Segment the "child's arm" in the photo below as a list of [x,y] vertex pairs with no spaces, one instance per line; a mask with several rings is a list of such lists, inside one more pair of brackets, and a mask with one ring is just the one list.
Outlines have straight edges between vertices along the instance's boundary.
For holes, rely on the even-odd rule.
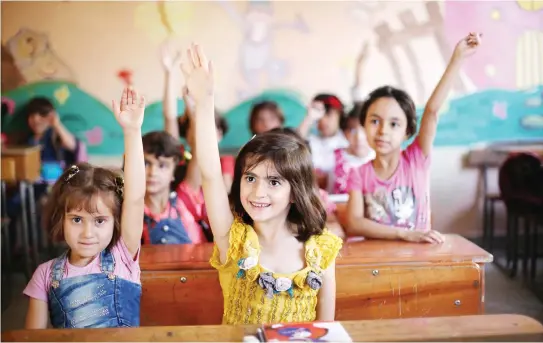
[[47,329],[49,314],[48,305],[46,302],[30,297],[29,299],[29,303],[25,321],[25,329]]
[[318,293],[317,312],[317,321],[334,321],[335,313],[336,291],[335,263],[335,261],[330,264],[330,266],[324,271],[322,283],[322,286]]
[[429,99],[426,105],[421,122],[419,133],[417,138],[420,146],[425,156],[430,154],[437,130],[438,120],[438,112],[445,100],[450,90],[453,83],[458,76],[464,59],[474,53],[480,43],[480,34],[471,33],[457,44],[452,57],[441,79]]
[[180,89],[180,79],[181,75],[179,69],[181,56],[180,52],[172,52],[167,45],[162,47],[162,63],[165,73],[163,103],[163,113],[165,125],[165,131],[177,139],[179,139],[179,130],[177,120],[177,98],[176,91]]
[[53,124],[52,124],[54,131],[58,136],[62,147],[63,148],[69,151],[75,151],[77,146],[77,141],[74,135],[68,130],[64,126],[59,119],[59,115],[56,112],[52,114],[53,116]]
[[433,230],[427,231],[409,231],[401,228],[385,225],[366,218],[364,215],[364,200],[361,192],[352,190],[349,194],[349,198],[347,208],[347,216],[348,224],[346,228],[347,234],[351,236],[363,236],[368,238],[392,240],[401,240],[415,242],[443,243],[443,236],[438,232]]
[[325,112],[325,108],[323,103],[319,101],[314,101],[316,102],[312,102],[308,108],[306,116],[302,122],[297,129],[298,133],[301,137],[305,139],[308,135],[311,128],[314,123],[324,116]]
[[201,173],[204,198],[208,217],[215,241],[220,253],[220,259],[223,264],[226,260],[226,256],[229,245],[229,231],[234,219],[233,215],[230,209],[228,197],[222,175],[215,123],[214,102],[214,86],[212,66],[199,46],[193,45],[188,51],[187,56],[183,59],[182,68],[185,77],[188,90],[196,104],[195,115],[195,141],[197,162]]
[[145,179],[145,167],[141,128],[143,122],[145,105],[145,100],[143,96],[139,96],[136,91],[129,89],[125,89],[119,104],[113,101],[113,108],[116,119],[123,128],[125,151],[124,178],[123,204],[121,218],[121,236],[129,252],[134,256],[139,250],[143,228],[143,224],[142,220],[144,213]]

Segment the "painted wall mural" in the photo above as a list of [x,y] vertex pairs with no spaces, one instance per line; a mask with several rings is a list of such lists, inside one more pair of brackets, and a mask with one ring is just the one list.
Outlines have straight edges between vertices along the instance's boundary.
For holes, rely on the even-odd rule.
[[[286,77],[289,71],[288,62],[278,57],[274,48],[274,31],[286,29],[308,34],[309,30],[301,14],[297,14],[293,21],[279,21],[274,18],[273,6],[272,1],[264,0],[249,0],[243,13],[238,12],[236,7],[230,0],[220,0],[216,3],[221,6],[239,29],[243,31],[243,39],[239,47],[239,61],[240,71],[246,84],[246,88],[239,91],[238,95],[239,99],[244,99],[264,89],[265,85],[275,86]],[[260,82],[261,77],[265,78],[264,85]]]
[[[323,68],[324,62],[344,74],[341,83],[350,78],[356,56],[336,55],[332,58],[323,54],[317,63],[308,58],[299,59],[278,48],[284,35],[274,34],[283,28],[300,38],[299,52],[305,52],[304,41],[312,39],[320,44],[319,27],[326,16],[338,16],[340,21],[355,21],[364,37],[353,43],[359,33],[343,32],[341,26],[330,26],[338,40],[349,33],[345,46],[355,44],[357,49],[369,36],[375,44],[377,66],[370,64],[366,68],[374,69],[388,68],[394,84],[407,90],[416,99],[419,113],[436,83],[428,77],[429,58],[426,50],[420,49],[420,40],[431,50],[431,64],[439,65],[432,76],[446,63],[458,38],[465,34],[466,27],[485,33],[482,48],[464,65],[462,78],[457,79],[453,93],[442,110],[435,146],[467,146],[475,143],[543,138],[543,7],[529,1],[487,2],[461,2],[449,0],[442,2],[375,2],[359,1],[338,3],[336,13],[327,12],[316,20],[310,3],[294,8],[267,1],[252,0],[239,3],[226,0],[204,3],[154,1],[127,5],[134,16],[127,20],[141,34],[142,44],[153,43],[162,46],[163,41],[173,37],[187,39],[203,29],[194,18],[197,13],[214,10],[216,18],[224,18],[225,31],[242,33],[229,35],[240,39],[226,43],[222,52],[236,57],[237,66],[219,72],[218,91],[225,85],[232,89],[233,99],[222,111],[231,128],[220,145],[223,149],[234,150],[249,140],[248,113],[253,103],[265,99],[277,101],[286,113],[286,126],[297,126],[304,116],[308,97],[305,80],[294,72],[308,64],[316,63],[314,69]],[[82,78],[76,85],[74,74],[68,66],[74,64],[72,60],[58,57],[44,30],[20,26],[12,36],[3,37],[2,52],[2,102],[10,105],[2,119],[2,133],[10,133],[22,129],[26,124],[19,111],[33,96],[45,96],[52,99],[65,126],[87,143],[91,155],[117,155],[123,152],[122,132],[114,119],[107,99],[96,97],[97,87],[90,87]],[[111,73],[99,81],[121,86],[147,81],[147,67],[145,63],[126,60],[122,58],[110,66]],[[143,127],[144,132],[163,129],[161,94],[162,82],[152,83],[159,95],[149,102]],[[349,86],[338,82],[330,85],[332,91]],[[294,86],[290,89],[278,88],[287,81]],[[183,112],[183,101],[178,99],[179,112]],[[221,42],[221,36],[216,36],[212,42]],[[377,86],[380,80],[368,80]],[[84,6],[71,1],[70,6]]]
[[24,78],[26,82],[30,83],[43,80],[60,80],[74,82],[75,78],[73,73],[67,65],[58,57],[49,41],[49,37],[45,34],[28,28],[21,28],[17,33],[6,42],[6,47],[13,59],[14,63]]

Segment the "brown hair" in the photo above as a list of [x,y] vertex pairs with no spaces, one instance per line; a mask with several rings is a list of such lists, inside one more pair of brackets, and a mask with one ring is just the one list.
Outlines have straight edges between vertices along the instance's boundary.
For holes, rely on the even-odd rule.
[[122,210],[122,192],[123,188],[122,177],[117,173],[108,169],[93,166],[87,163],[80,163],[75,166],[68,168],[61,176],[54,185],[43,212],[43,226],[47,233],[48,231],[54,241],[64,241],[64,219],[67,212],[73,209],[81,210],[82,209],[91,213],[95,213],[97,196],[99,196],[110,209],[114,218],[114,227],[112,239],[108,246],[108,250],[117,243],[121,235],[120,222]]
[[182,153],[183,147],[181,143],[168,133],[164,131],[153,131],[144,135],[142,138],[143,149],[145,153],[153,155],[157,158],[162,157],[173,157],[176,164],[183,159]]
[[365,122],[370,106],[379,99],[385,97],[395,99],[405,114],[407,121],[406,133],[409,138],[416,134],[417,130],[417,119],[416,108],[413,100],[408,93],[400,89],[390,86],[384,86],[373,90],[365,101],[360,111],[360,121],[363,126]]
[[262,110],[268,110],[274,113],[277,117],[283,126],[285,118],[280,108],[276,102],[270,101],[263,101],[255,104],[252,108],[250,113],[249,122],[249,126],[252,133],[256,134],[254,127],[255,127],[258,116]]
[[240,187],[243,174],[262,162],[271,161],[280,175],[289,182],[291,189],[291,198],[293,202],[286,220],[296,228],[295,232],[298,240],[304,242],[308,240],[311,236],[321,234],[326,222],[326,212],[319,197],[315,184],[315,176],[310,152],[304,141],[289,133],[274,131],[270,131],[256,136],[242,148],[236,160],[233,182],[229,198],[232,210],[235,214],[239,215],[246,224],[252,225],[253,221],[245,211],[240,199]]

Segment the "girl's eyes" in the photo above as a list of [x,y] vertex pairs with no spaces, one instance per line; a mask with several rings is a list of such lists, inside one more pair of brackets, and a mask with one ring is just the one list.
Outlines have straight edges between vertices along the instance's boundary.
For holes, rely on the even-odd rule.
[[[251,183],[255,182],[256,178],[253,176],[246,176],[245,178],[247,182]],[[269,183],[273,186],[278,186],[282,184],[277,180],[270,180]]]
[[[74,217],[73,219],[72,217],[72,222],[76,224],[78,224],[82,222],[82,218],[80,217]],[[106,219],[102,218],[98,218],[95,220],[98,225],[101,225],[105,223],[106,221]]]
[[254,182],[255,178],[252,176],[246,176],[246,181],[249,182]]
[[270,184],[273,186],[279,186],[280,184],[280,182],[276,180],[270,180]]

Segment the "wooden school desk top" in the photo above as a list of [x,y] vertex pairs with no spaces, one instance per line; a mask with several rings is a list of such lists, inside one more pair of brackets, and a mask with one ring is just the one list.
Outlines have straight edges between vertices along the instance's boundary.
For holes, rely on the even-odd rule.
[[[543,326],[535,320],[525,316],[504,314],[506,315],[488,315],[424,318],[352,321],[341,322],[354,342],[429,341],[543,341]],[[79,341],[144,341],[148,342],[152,341],[191,342],[203,341],[242,342],[244,335],[253,335],[256,331],[257,325],[240,326],[212,325],[210,326],[162,326],[130,328],[94,329],[65,329],[23,330],[2,332],[2,341],[13,341],[17,342],[30,341],[54,341],[58,342]]]
[[[437,245],[397,241],[375,240],[351,241],[345,242],[336,263],[338,265],[395,263],[400,262],[422,262],[445,263],[450,262],[459,263],[463,262],[486,263],[492,262],[493,258],[491,254],[459,235],[447,234],[443,244]],[[210,243],[196,245],[143,245],[139,264],[142,271],[190,270],[211,269],[209,262],[214,246]]]

